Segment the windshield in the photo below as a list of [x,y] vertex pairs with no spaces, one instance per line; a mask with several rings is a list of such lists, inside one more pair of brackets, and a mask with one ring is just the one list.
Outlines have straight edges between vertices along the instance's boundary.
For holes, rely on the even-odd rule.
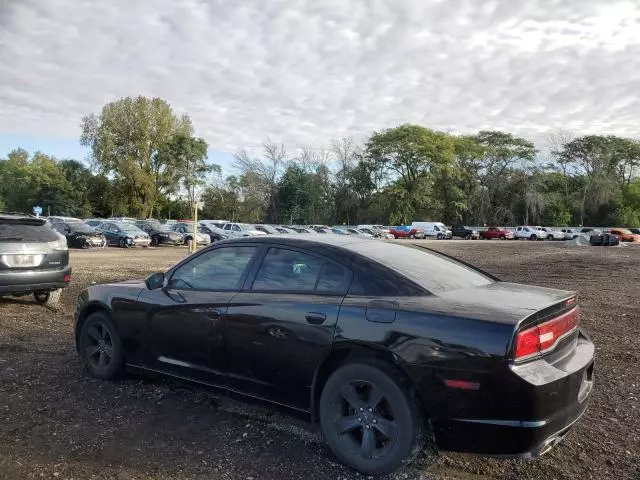
[[[153,230],[158,231],[163,231],[165,232],[170,230],[166,224],[162,224],[158,221],[147,221],[146,224],[149,227]],[[139,226],[142,227],[142,224]]]
[[83,222],[70,222],[66,225],[68,225],[71,232],[80,233],[93,234],[97,231],[90,226]]
[[122,224],[117,225],[123,232],[137,234],[141,233],[141,230],[136,226],[132,224],[126,223]]

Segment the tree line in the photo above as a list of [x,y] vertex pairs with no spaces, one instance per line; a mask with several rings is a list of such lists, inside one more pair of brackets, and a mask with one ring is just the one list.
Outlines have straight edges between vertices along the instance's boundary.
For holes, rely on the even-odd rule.
[[187,115],[178,116],[164,100],[128,97],[105,105],[100,113],[83,117],[81,143],[91,149],[91,166],[69,159],[59,160],[38,152],[30,157],[24,150],[16,149],[0,162],[0,206],[5,210],[29,211],[33,205],[43,206],[45,213],[86,217],[120,215],[141,217],[176,218],[191,217],[191,205],[198,201],[201,217],[250,222],[313,224],[402,224],[417,220],[438,220],[449,224],[492,225],[536,224],[545,225],[640,226],[640,141],[611,135],[573,136],[563,131],[551,136],[543,152],[528,140],[502,131],[483,131],[470,135],[458,135],[415,125],[403,125],[375,132],[360,143],[350,138],[338,138],[326,146],[288,150],[283,144],[267,140],[259,152],[242,149],[234,153],[234,175],[223,177],[220,167],[207,162],[207,143],[193,136],[192,122]]

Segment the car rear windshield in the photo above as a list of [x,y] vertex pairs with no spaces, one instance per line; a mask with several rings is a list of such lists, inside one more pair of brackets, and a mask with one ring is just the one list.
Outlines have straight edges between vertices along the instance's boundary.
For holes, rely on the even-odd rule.
[[345,248],[352,250],[370,259],[378,262],[399,273],[432,293],[475,287],[495,283],[492,278],[468,266],[432,252],[413,246],[406,246],[381,242],[368,241],[348,244],[344,245]]
[[0,218],[0,242],[52,242],[60,239],[59,235],[41,220],[35,219],[12,219]]

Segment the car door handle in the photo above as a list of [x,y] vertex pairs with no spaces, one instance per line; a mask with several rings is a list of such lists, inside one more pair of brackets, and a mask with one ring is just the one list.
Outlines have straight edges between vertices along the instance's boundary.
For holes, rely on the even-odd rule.
[[308,312],[305,317],[308,323],[316,325],[319,325],[323,323],[326,319],[326,314],[324,313],[312,312]]
[[200,308],[196,308],[192,310],[197,313],[202,313],[213,319],[219,318],[222,314],[221,311],[215,308],[211,307],[204,307]]

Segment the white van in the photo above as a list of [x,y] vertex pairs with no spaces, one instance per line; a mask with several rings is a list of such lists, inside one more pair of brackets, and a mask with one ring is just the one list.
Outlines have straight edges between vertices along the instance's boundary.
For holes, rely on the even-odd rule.
[[437,239],[448,239],[452,238],[452,232],[441,222],[412,222],[412,227],[421,228],[424,232],[425,238],[430,237],[434,237]]

